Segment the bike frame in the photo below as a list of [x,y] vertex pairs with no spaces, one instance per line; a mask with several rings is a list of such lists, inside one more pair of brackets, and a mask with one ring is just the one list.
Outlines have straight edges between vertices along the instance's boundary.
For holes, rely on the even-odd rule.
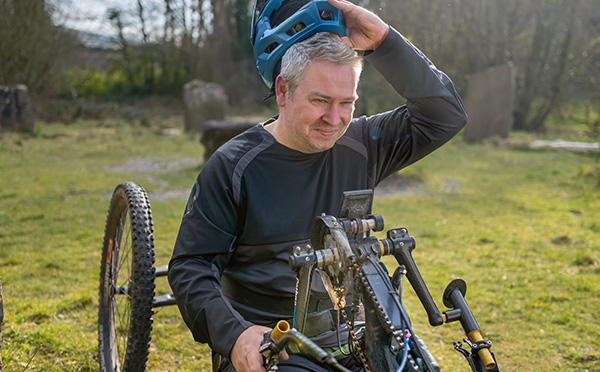
[[[490,350],[491,342],[484,340],[480,329],[464,298],[467,284],[461,279],[456,279],[449,284],[444,294],[444,304],[451,309],[440,314],[410,252],[417,246],[414,238],[403,228],[388,230],[386,239],[379,240],[368,236],[368,231],[383,231],[383,217],[369,214],[373,196],[372,190],[345,192],[339,217],[324,215],[315,218],[311,228],[311,244],[304,247],[295,246],[290,259],[290,267],[297,272],[298,283],[296,311],[294,316],[295,328],[302,334],[305,327],[312,278],[315,270],[320,274],[335,308],[340,311],[345,305],[345,297],[352,292],[349,283],[354,280],[359,291],[353,295],[361,297],[365,315],[364,340],[364,352],[369,368],[373,371],[440,371],[439,366],[425,345],[415,335],[401,299],[401,277],[406,275],[427,313],[431,326],[437,326],[459,320],[467,336],[465,340],[471,348],[471,353],[462,348],[459,342],[454,347],[466,357],[471,368],[474,372],[499,371],[494,356]],[[391,279],[380,258],[385,255],[393,255],[399,265]]]

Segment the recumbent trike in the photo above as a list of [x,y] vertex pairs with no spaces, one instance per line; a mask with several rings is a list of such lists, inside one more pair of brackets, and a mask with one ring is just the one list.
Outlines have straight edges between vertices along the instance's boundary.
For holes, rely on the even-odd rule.
[[[336,371],[346,371],[329,352],[324,351],[303,334],[306,324],[311,282],[315,270],[319,273],[337,313],[342,316],[349,333],[348,343],[349,351],[364,367],[367,372],[379,372],[440,371],[439,366],[423,341],[416,336],[402,301],[402,278],[406,276],[424,307],[432,327],[459,320],[467,337],[461,342],[454,342],[454,348],[465,356],[471,370],[475,372],[499,371],[494,355],[490,350],[491,342],[484,339],[481,331],[465,300],[466,284],[461,278],[451,281],[443,294],[443,304],[450,309],[440,313],[427,288],[412,257],[415,241],[404,227],[389,230],[385,239],[370,238],[369,231],[383,231],[383,217],[369,213],[373,198],[372,190],[345,192],[339,216],[323,215],[315,217],[311,228],[310,245],[290,247],[290,268],[297,273],[296,305],[292,324],[284,320],[280,321],[272,332],[267,333],[261,350],[267,371],[277,370],[279,352],[285,347],[288,352],[303,354],[329,366]],[[111,200],[105,230],[100,278],[98,327],[100,367],[103,372],[129,372],[145,370],[151,336],[153,309],[175,304],[173,294],[154,295],[154,278],[167,275],[167,266],[154,267],[154,239],[151,207],[147,194],[140,185],[130,182],[117,185]],[[380,258],[386,255],[393,255],[399,264],[391,277]],[[352,294],[350,315],[347,312],[346,297]],[[218,364],[213,359],[213,369]]]

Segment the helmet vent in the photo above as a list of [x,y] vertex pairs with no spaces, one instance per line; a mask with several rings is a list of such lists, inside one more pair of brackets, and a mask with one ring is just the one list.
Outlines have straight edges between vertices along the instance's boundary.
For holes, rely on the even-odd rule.
[[334,16],[332,12],[328,10],[324,10],[320,12],[320,18],[323,20],[328,21],[332,21],[334,20]]
[[289,36],[292,36],[306,27],[305,23],[301,22],[300,22],[286,32]]
[[265,48],[265,53],[269,54],[277,48],[280,44],[276,42],[273,43],[269,45]]

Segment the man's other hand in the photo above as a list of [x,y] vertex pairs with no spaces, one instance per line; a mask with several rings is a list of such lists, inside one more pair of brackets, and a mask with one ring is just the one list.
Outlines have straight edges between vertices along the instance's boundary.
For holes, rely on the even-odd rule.
[[[265,332],[269,332],[273,329],[267,327],[259,326],[252,326],[248,328],[239,336],[234,345],[231,352],[231,361],[237,372],[264,372],[266,371],[263,365],[263,356],[258,352],[264,340],[264,336]],[[284,360],[289,358],[285,350],[280,353],[280,358]]]

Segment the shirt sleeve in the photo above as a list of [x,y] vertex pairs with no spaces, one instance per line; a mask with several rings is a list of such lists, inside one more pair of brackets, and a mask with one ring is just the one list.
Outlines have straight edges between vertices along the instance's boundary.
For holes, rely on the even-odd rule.
[[374,171],[375,185],[394,172],[415,162],[441,146],[457,134],[465,125],[467,116],[461,99],[447,75],[436,68],[432,62],[403,36],[391,27],[388,35],[378,48],[365,58],[379,71],[401,96],[407,99],[407,103],[392,111],[359,119],[363,140],[367,146],[370,164]]
[[197,342],[208,343],[213,350],[222,355],[228,357],[235,342],[241,333],[253,324],[246,321],[231,305],[222,290],[220,277],[233,249],[238,223],[238,209],[232,198],[228,171],[231,167],[223,157],[212,156],[206,164],[193,187],[182,221],[169,266],[168,279],[182,316]]

